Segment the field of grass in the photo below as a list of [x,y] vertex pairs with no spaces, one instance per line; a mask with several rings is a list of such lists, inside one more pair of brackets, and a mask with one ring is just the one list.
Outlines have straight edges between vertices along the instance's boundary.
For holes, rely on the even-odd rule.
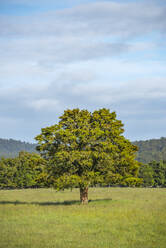
[[37,189],[15,190],[0,190],[0,248],[166,248],[166,189],[108,188],[90,188],[89,195],[90,203],[85,206],[79,204],[79,193],[78,188],[72,191],[57,192],[52,189]]

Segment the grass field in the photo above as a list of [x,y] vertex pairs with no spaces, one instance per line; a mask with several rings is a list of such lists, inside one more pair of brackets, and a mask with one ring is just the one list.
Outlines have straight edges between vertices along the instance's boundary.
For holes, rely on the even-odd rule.
[[87,206],[79,205],[79,193],[77,189],[72,191],[57,192],[52,189],[38,189],[16,190],[0,190],[0,248],[94,248],[166,248],[166,189],[108,188],[90,188],[89,195],[90,202]]

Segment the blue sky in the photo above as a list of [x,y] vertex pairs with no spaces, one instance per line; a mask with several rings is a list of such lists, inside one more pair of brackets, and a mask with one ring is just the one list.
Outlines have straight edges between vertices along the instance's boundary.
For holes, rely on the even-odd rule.
[[143,140],[165,136],[166,116],[166,15],[166,2],[152,0],[126,1],[74,0],[64,0],[60,1],[50,0],[0,0],[0,119],[1,127],[0,138],[12,138],[27,141],[34,142],[33,138],[40,133],[41,128],[56,123],[65,109],[77,107],[91,111],[105,107],[117,112],[117,118],[121,119],[125,126],[125,136],[131,140]]

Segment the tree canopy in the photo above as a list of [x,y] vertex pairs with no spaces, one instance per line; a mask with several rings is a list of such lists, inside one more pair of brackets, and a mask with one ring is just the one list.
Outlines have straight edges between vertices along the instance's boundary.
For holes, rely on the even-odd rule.
[[86,203],[88,200],[88,187],[96,184],[113,185],[137,185],[140,181],[137,176],[139,164],[135,159],[135,153],[138,148],[134,145],[122,135],[124,131],[122,122],[116,119],[116,113],[104,108],[91,113],[87,110],[74,109],[64,111],[64,113],[59,119],[59,123],[48,127],[42,128],[40,135],[36,136],[36,139],[38,143],[37,149],[48,162],[47,168],[49,184],[60,190],[66,188],[80,187],[80,199],[82,203]]

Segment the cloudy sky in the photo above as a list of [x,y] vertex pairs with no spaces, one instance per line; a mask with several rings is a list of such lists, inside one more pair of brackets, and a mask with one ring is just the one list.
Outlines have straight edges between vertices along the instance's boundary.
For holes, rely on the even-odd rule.
[[0,0],[0,121],[1,125],[0,132],[0,138],[12,138],[25,141],[34,142],[34,136],[40,133],[41,128],[54,124],[66,108],[77,108],[93,110],[105,107],[117,112],[117,118],[122,120],[125,126],[125,136],[133,141],[153,138],[166,137],[166,1],[161,0],[133,0],[128,1],[116,0],[112,1],[88,0]]

